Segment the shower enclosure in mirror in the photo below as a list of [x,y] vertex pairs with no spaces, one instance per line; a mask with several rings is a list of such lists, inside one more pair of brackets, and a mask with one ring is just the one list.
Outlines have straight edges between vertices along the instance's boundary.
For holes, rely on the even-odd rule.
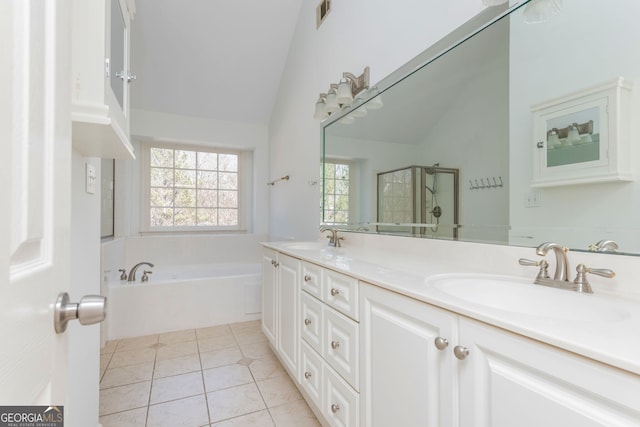
[[[629,117],[637,117],[640,110],[640,55],[628,54],[640,50],[639,2],[635,0],[564,0],[558,12],[542,19],[533,19],[529,5],[544,6],[543,0],[529,0],[499,9],[489,8],[373,87],[384,105],[381,109],[367,109],[367,103],[349,106],[322,122],[323,154],[326,158],[338,158],[353,165],[348,196],[349,219],[339,227],[356,230],[534,247],[543,241],[556,241],[578,250],[586,250],[602,239],[617,241],[620,253],[640,254],[640,229],[636,219],[640,214],[640,184],[637,180],[640,165],[638,160],[640,121],[612,118],[610,109],[598,117],[577,118],[578,133],[585,142],[606,141],[614,146],[618,142],[611,130],[629,126],[630,163],[623,181],[570,183],[541,187],[535,186],[534,155],[539,130],[534,128],[533,107],[620,78],[624,78]],[[389,217],[380,216],[379,174],[406,168],[410,165],[431,165],[435,161],[459,172],[458,216],[448,227],[458,235],[432,235],[426,226],[422,233],[406,226],[371,226]],[[577,164],[586,169],[590,162],[564,157],[558,165],[568,170]],[[474,186],[474,182],[487,182],[490,177],[500,177],[500,186]],[[612,156],[612,151],[599,151],[598,160]],[[440,225],[444,225],[445,210],[440,196],[437,203],[443,208]],[[572,116],[571,112],[556,111],[554,117]],[[605,129],[601,124],[606,120],[613,124]],[[581,153],[586,146],[566,153]],[[592,134],[588,129],[590,120],[594,120]],[[571,123],[551,127],[568,128]],[[331,218],[323,216],[323,222],[331,223]],[[587,170],[585,176],[596,176]]]
[[412,166],[377,174],[378,195],[377,200],[377,223],[374,224],[378,232],[392,232],[413,235],[453,239],[458,237],[457,225],[458,221],[458,170],[440,167],[438,163],[431,166]]

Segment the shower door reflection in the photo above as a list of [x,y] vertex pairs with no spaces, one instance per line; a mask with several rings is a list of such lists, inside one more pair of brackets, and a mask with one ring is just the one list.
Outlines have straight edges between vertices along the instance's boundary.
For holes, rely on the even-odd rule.
[[458,210],[459,198],[458,183],[459,169],[440,167],[437,163],[432,166],[410,166],[377,174],[378,191],[377,210],[377,232],[383,232],[404,233],[410,235],[455,239],[458,237]]

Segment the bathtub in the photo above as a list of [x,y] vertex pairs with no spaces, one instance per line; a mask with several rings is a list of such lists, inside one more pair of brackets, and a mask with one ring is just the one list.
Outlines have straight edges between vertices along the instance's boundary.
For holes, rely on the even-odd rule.
[[119,280],[117,276],[108,278],[107,289],[107,336],[109,340],[196,328],[228,323],[255,320],[261,318],[262,284],[261,264],[226,263],[220,264],[156,266],[146,283],[141,283],[142,268],[138,270],[135,283]]

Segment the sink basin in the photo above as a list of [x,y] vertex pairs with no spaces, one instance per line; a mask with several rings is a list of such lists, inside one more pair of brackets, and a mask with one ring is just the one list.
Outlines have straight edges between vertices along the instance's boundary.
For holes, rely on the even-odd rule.
[[630,313],[610,299],[593,294],[582,294],[572,291],[550,288],[545,286],[537,285],[523,279],[504,276],[465,274],[448,274],[434,276],[427,279],[426,284],[430,289],[466,304],[489,309],[562,320],[586,321],[595,322],[615,322],[624,320],[630,317]]
[[307,242],[303,242],[295,241],[297,242],[285,243],[282,244],[283,248],[291,250],[320,250],[328,247],[326,242],[311,241]]

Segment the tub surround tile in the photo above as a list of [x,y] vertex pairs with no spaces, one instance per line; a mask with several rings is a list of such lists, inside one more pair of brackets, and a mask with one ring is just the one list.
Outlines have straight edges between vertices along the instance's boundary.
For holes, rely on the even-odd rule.
[[237,343],[234,336],[231,334],[227,335],[223,335],[221,336],[198,339],[198,346],[200,352],[206,352],[228,348],[233,347],[237,347]]
[[209,419],[206,400],[204,395],[199,395],[191,397],[158,404],[150,406],[148,416],[147,427],[174,427],[178,426],[193,427],[198,427],[208,425]]
[[269,408],[287,403],[290,403],[302,399],[302,396],[288,376],[281,376],[259,381],[257,381],[257,385],[265,402]]
[[245,384],[253,383],[254,381],[253,377],[248,367],[238,364],[234,364],[211,369],[203,370],[203,374],[206,392],[219,390]]
[[147,413],[148,408],[146,407],[135,409],[99,417],[99,421],[102,427],[145,427],[146,423]]
[[277,427],[320,427],[321,425],[313,413],[304,401],[305,400],[300,400],[294,402],[270,408],[269,410]]
[[201,364],[200,359],[197,354],[190,355],[177,358],[157,361],[155,365],[154,375],[154,379],[177,375],[199,371],[201,370]]
[[116,350],[112,357],[108,367],[110,368],[121,367],[155,361],[156,354],[156,350],[149,348],[142,348],[140,349],[122,351]]
[[151,387],[151,394],[150,403],[154,404],[183,398],[203,394],[204,390],[201,371],[169,377],[154,380]]
[[223,421],[212,424],[212,427],[274,427],[275,425],[268,410],[261,410],[263,411],[256,412],[238,417]]
[[207,398],[210,417],[213,422],[225,420],[265,409],[265,404],[255,383],[253,383],[212,392],[207,394]]
[[200,357],[203,370],[204,369],[208,369],[216,367],[234,364],[239,362],[243,357],[239,347],[236,346],[219,350],[215,350],[210,352],[201,352]]
[[178,358],[190,355],[198,355],[198,345],[196,341],[190,341],[188,342],[180,342],[171,344],[167,344],[163,347],[157,350],[157,359],[158,361]]
[[146,363],[126,366],[107,369],[100,383],[100,389],[108,388],[140,382],[144,381],[148,381],[152,379],[154,364],[153,362],[148,362]]
[[160,334],[158,342],[168,344],[183,342],[194,341],[197,339],[195,329],[186,330],[164,333]]
[[151,381],[137,383],[100,390],[100,396],[99,411],[100,415],[107,415],[132,409],[146,407],[149,402],[149,397],[151,385]]

